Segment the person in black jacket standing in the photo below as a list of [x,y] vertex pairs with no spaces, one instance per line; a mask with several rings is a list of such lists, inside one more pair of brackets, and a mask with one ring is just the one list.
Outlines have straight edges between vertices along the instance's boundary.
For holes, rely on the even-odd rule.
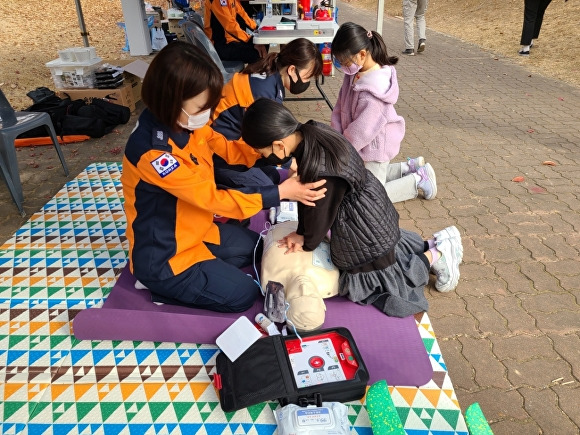
[[462,261],[463,249],[459,231],[453,225],[437,232],[432,239],[424,241],[420,235],[399,227],[399,216],[380,181],[365,168],[363,160],[347,139],[329,126],[311,121],[301,125],[289,110],[281,104],[269,99],[258,99],[246,110],[242,125],[242,139],[275,165],[295,156],[300,182],[326,179],[326,195],[312,207],[303,207],[298,204],[298,229],[278,242],[280,246],[285,246],[288,253],[314,250],[331,230],[330,245],[332,261],[340,271],[339,292],[353,301],[366,305],[373,305],[389,316],[403,317],[427,310],[428,304],[423,292],[431,270],[437,277],[435,288],[441,292],[451,291],[457,286],[459,278],[459,265]]
[[525,0],[524,17],[521,39],[520,44],[521,44],[521,48],[518,54],[524,56],[529,56],[531,47],[533,46],[533,40],[538,38],[542,24],[545,11],[551,2],[551,0]]

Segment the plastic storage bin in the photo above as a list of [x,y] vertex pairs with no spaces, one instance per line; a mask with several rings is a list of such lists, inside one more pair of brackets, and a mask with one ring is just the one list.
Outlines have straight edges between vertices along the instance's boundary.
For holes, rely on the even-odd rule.
[[89,46],[91,47],[75,47],[63,49],[58,51],[60,60],[64,62],[86,62],[92,59],[97,58],[96,51],[95,47]]
[[77,88],[95,88],[95,72],[102,63],[102,58],[96,57],[84,62],[70,62],[64,61],[60,58],[46,63],[46,66],[51,70],[51,74],[56,88],[60,89]]

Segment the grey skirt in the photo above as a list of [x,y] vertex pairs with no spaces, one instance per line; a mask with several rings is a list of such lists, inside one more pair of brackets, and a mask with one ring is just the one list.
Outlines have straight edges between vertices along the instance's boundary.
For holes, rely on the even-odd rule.
[[341,295],[346,296],[351,300],[363,305],[373,305],[389,316],[398,317],[406,317],[428,309],[428,303],[423,291],[429,280],[429,267],[425,264],[424,249],[424,240],[416,233],[401,229],[401,237],[395,248],[395,263],[383,269],[352,274],[342,271],[339,280],[339,290]]

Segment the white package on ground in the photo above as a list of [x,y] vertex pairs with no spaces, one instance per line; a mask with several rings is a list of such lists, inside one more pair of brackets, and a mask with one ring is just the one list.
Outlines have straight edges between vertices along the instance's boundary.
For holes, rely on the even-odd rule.
[[316,407],[312,406],[304,407],[292,404],[287,405],[273,412],[278,426],[278,435],[347,435],[351,433],[350,424],[348,418],[348,407],[340,402],[322,402],[322,407]]
[[271,227],[264,240],[264,249],[261,264],[261,281],[264,289],[269,281],[278,282],[284,286],[285,298],[289,306],[287,313],[287,319],[300,331],[310,331],[321,327],[324,323],[326,307],[322,299],[338,295],[338,285],[339,271],[333,264],[330,257],[330,247],[327,242],[323,242],[312,252],[300,252],[285,254],[287,248],[278,246],[277,242],[287,235],[295,231],[297,227],[297,221],[287,221]]

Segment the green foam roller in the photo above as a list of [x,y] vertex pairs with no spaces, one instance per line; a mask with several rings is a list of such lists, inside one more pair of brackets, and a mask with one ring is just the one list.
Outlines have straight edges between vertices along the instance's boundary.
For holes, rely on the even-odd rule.
[[465,413],[465,418],[466,424],[471,435],[494,435],[478,403],[476,402],[469,406]]
[[390,395],[387,384],[385,380],[381,380],[371,385],[366,396],[366,407],[371,425],[372,431],[374,435],[399,434],[404,435],[405,433],[403,425]]

